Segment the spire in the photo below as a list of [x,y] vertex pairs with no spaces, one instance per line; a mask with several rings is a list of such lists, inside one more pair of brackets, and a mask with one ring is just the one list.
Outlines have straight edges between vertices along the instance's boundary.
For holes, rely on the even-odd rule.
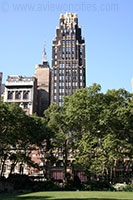
[[44,47],[42,57],[42,63],[47,62],[46,53],[46,41],[44,41]]

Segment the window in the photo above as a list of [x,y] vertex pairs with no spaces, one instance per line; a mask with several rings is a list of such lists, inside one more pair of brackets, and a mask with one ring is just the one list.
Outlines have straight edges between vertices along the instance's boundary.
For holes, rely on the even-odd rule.
[[54,80],[57,80],[57,76],[54,76]]
[[82,74],[82,69],[80,69],[80,74]]
[[59,80],[64,80],[64,76],[59,76]]
[[23,94],[23,99],[28,99],[29,97],[29,92],[28,91],[24,91]]
[[72,67],[75,68],[76,67],[76,63],[72,63]]
[[60,63],[59,66],[60,68],[64,68],[64,63]]
[[74,57],[74,53],[72,53],[72,60]]
[[72,39],[72,45],[76,44],[75,43],[74,39],[73,41]]
[[59,91],[59,93],[64,93],[64,88],[60,88]]
[[13,99],[13,93],[14,92],[10,91],[8,93],[8,99]]
[[66,95],[70,94],[71,93],[71,89],[69,88],[67,89],[66,90]]
[[66,70],[66,75],[70,75],[71,74],[71,70],[69,69]]
[[54,100],[56,100],[56,96],[54,94]]
[[77,76],[73,76],[72,79],[74,81],[78,80],[77,79]]
[[71,76],[66,76],[66,80],[70,81],[71,80]]
[[70,29],[68,27],[66,30],[66,36],[70,36]]
[[73,81],[72,86],[77,86],[77,82],[74,82]]
[[59,95],[59,100],[63,100],[63,96],[61,95]]
[[64,82],[59,82],[59,86],[64,86]]
[[54,68],[54,74],[58,73],[57,72],[56,68],[55,70]]
[[64,59],[64,52],[62,55],[62,59]]
[[57,65],[57,61],[55,61],[55,65]]
[[55,48],[55,55],[57,52],[57,48]]
[[28,103],[23,103],[23,108],[26,109],[28,108]]
[[58,158],[63,158],[63,157],[62,153],[58,153]]
[[31,170],[31,174],[34,174],[36,172],[33,170]]
[[76,35],[74,33],[74,29],[72,29],[72,36]]
[[77,72],[76,68],[75,70],[74,68],[72,71],[73,74],[76,74]]
[[60,75],[61,74],[64,74],[64,70],[59,70]]
[[62,44],[65,45],[65,40],[64,41],[63,39]]
[[71,55],[68,51],[68,54],[66,54],[66,59],[70,59]]
[[65,32],[65,29],[63,29],[63,36]]
[[73,48],[72,46],[72,52],[76,51],[75,50],[74,46]]
[[57,55],[55,55],[55,59],[57,59]]
[[63,102],[59,102],[59,106],[62,106]]
[[55,88],[57,85],[57,83],[55,81],[54,84]]
[[63,46],[62,50],[63,54],[65,52],[65,48]]
[[44,165],[42,161],[41,160],[39,166],[43,166]]
[[36,153],[35,155],[33,152],[32,157],[36,157]]
[[82,86],[82,82],[80,82],[80,86]]
[[21,92],[20,91],[16,91],[15,95],[15,99],[21,99]]
[[77,89],[72,89],[72,93],[74,93],[76,90]]
[[66,82],[66,86],[71,86],[71,82]]
[[82,53],[82,48],[80,48],[80,53]]
[[54,89],[54,93],[56,93],[56,89]]
[[67,63],[66,66],[66,68],[69,68],[70,67],[70,63]]
[[66,45],[70,45],[71,44],[71,40],[66,40]]
[[66,47],[66,52],[70,52],[71,50],[71,48],[70,47]]

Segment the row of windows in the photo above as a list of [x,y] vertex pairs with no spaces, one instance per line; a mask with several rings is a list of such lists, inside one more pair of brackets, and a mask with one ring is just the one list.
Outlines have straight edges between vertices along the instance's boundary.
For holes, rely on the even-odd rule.
[[[63,52],[62,57],[62,59],[74,59],[75,57],[74,53],[70,54],[71,53],[65,54]],[[80,62],[80,66],[82,63],[82,55],[80,55],[80,61],[79,59]],[[57,60],[56,61],[55,59],[54,64],[57,65]]]
[[63,37],[64,36],[69,36],[67,37],[71,36],[73,37],[74,35],[75,37],[75,30],[73,28],[72,30],[67,28],[68,29],[63,29],[62,32]]
[[[20,91],[16,91],[15,94],[15,99],[18,99],[16,100],[23,98],[24,100],[29,99],[29,91],[22,91],[24,92]],[[13,99],[13,97],[14,91],[8,91],[8,99]]]
[[[59,87],[62,87],[67,86],[65,87],[71,86],[71,85],[75,87],[76,85],[77,87],[77,82],[76,81],[71,83],[69,80],[67,83],[66,81],[64,85],[64,82],[59,82]],[[55,87],[54,91],[56,94],[56,89],[57,83],[55,81],[54,85],[54,89]],[[83,86],[83,84],[84,83],[80,82],[80,86]],[[59,91],[60,92],[61,92],[60,88]],[[62,92],[64,92],[63,90]]]
[[[64,85],[67,86],[72,86],[70,85],[75,86],[77,86],[77,82],[71,82],[73,83],[69,82],[65,82],[65,85],[64,82],[59,82],[59,87],[64,87]],[[58,86],[57,85],[56,81],[55,83],[54,81],[54,87]],[[80,86],[82,86],[82,82],[80,82]]]
[[[65,71],[67,75],[69,73],[70,75],[72,71],[73,74],[77,73],[77,69],[71,69],[73,70],[68,69],[64,70],[65,69],[59,69],[59,74],[64,74]],[[57,69],[54,69],[54,73],[56,76],[57,72]],[[81,73],[79,74],[82,74],[83,70],[81,68],[79,72]]]
[[[72,47],[70,47],[71,43],[73,46],[75,43],[75,41],[74,40],[70,41],[72,40],[66,40],[66,43],[67,47],[66,48],[64,47],[65,43],[65,40],[62,41],[63,47],[62,48],[62,52],[66,52],[64,51],[68,52],[72,52],[70,51],[74,52],[75,51],[75,47],[70,48]],[[57,55],[57,48],[54,49],[55,54],[55,58]],[[79,50],[80,54],[82,54],[83,50],[81,47]]]
[[62,51],[63,52],[67,51],[65,52],[68,53],[66,52],[71,52],[71,49],[73,53],[75,50],[75,48],[73,46],[72,48],[68,47],[64,48],[63,46]]
[[[62,52],[65,52],[65,48],[67,53],[68,51],[69,53],[72,49],[72,51],[75,51],[75,48],[73,47],[71,49],[70,45],[72,44],[73,46],[75,44],[75,41],[74,40],[70,41],[72,40],[66,40],[66,45],[67,45],[66,49],[64,46],[65,44],[65,40],[62,41],[63,47],[62,48]],[[81,47],[79,50],[80,54],[82,54],[83,50]],[[55,48],[54,53],[55,51],[55,56],[57,53],[57,48]]]
[[[71,54],[70,51],[69,53],[65,55],[63,52],[62,57],[62,59],[70,59],[70,58],[74,59],[74,53]],[[55,60],[56,64],[58,63],[56,62]]]
[[[66,63],[66,65],[63,64],[65,63],[59,63],[59,67],[61,68],[65,68],[63,67],[66,66],[66,68],[70,68],[71,66],[71,64],[70,63]],[[76,63],[72,63],[72,67],[74,68],[78,66],[77,65]]]
[[64,44],[68,45],[72,45],[70,44],[74,45],[75,44],[75,40],[71,40],[73,41],[69,40],[64,41],[66,40],[62,40],[62,45],[66,45]]
[[[71,79],[73,80],[77,80],[77,76],[72,76],[72,79],[71,76],[69,75],[65,75],[67,76],[59,76],[59,80],[62,81],[67,80],[65,81],[70,81]],[[82,76],[79,77],[81,81],[83,79],[85,78]],[[54,76],[54,80],[57,80],[57,76]]]

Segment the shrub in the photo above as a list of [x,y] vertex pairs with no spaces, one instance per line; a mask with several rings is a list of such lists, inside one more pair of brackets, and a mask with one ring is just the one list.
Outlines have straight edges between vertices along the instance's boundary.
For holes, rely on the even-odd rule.
[[11,176],[10,174],[7,180],[7,182],[12,183],[14,187],[14,190],[18,190],[23,189],[27,190],[28,188],[28,190],[32,188],[33,184],[33,180],[32,182],[29,177],[27,175],[13,174]]
[[48,181],[44,181],[34,182],[33,192],[34,191],[53,191],[60,190],[60,186],[53,182],[54,181],[49,180]]
[[99,191],[105,191],[103,190],[108,191],[106,190],[112,191],[113,189],[112,185],[109,183],[105,181],[100,181],[90,180],[92,181],[87,181],[87,182],[83,184],[83,188],[84,190]]
[[118,183],[113,186],[117,191],[128,191],[133,192],[133,184],[129,185],[124,183]]

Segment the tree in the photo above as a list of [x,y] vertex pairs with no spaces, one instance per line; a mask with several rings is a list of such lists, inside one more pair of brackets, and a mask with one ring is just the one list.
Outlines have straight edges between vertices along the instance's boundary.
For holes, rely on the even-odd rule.
[[[64,182],[66,185],[67,181],[67,177],[68,173],[67,174],[68,159],[68,155],[72,149],[72,135],[70,131],[69,125],[67,120],[67,116],[65,108],[65,106],[57,106],[59,105],[52,103],[49,108],[44,112],[46,120],[47,118],[48,127],[52,130],[53,134],[52,144],[54,148],[56,148],[57,153],[61,153],[60,154],[62,158],[64,170]],[[59,161],[56,157],[56,162]],[[51,151],[54,152],[54,151],[55,150]]]
[[22,141],[22,130],[23,126],[20,125],[24,122],[25,115],[24,111],[16,105],[13,104],[9,105],[10,104],[0,102],[0,119],[1,123],[0,130],[0,144],[1,162],[1,176],[3,176],[4,170],[4,166],[7,159],[10,159],[14,153],[14,149],[19,149],[18,147],[19,143],[18,142],[20,139],[20,137]]
[[[89,172],[95,174],[97,178],[100,176],[104,177],[105,175],[109,182],[112,180],[113,170],[116,166],[116,162],[122,159],[123,160],[128,157],[132,163],[133,147],[132,149],[133,135],[131,104],[131,94],[126,91],[122,89],[118,89],[120,90],[116,90],[108,91],[106,95],[102,94],[99,96],[102,98],[96,98],[100,95],[93,95],[91,98],[91,103],[88,105],[93,108],[92,111],[96,117],[92,118],[89,110],[86,110],[90,116],[90,120],[88,122],[89,128],[89,132],[87,126],[82,135],[81,139],[77,144],[79,150],[76,158],[78,163],[82,164]],[[90,102],[88,95],[88,101]],[[73,101],[73,107],[75,105]],[[81,124],[81,119],[80,122]]]
[[[9,104],[0,102],[0,153],[1,163],[0,161],[1,167],[1,176],[5,175],[4,174],[4,168],[6,160],[9,160],[11,164],[10,173],[12,173],[14,169],[18,162],[22,167],[25,163],[26,164],[30,166],[38,167],[37,164],[33,163],[31,159],[30,155],[33,149],[37,146],[41,148],[45,146],[44,151],[45,149],[45,152],[48,147],[49,141],[49,131],[46,127],[46,123],[44,119],[36,116],[27,116],[25,112],[16,104]],[[45,144],[47,139],[47,147]],[[23,170],[21,170],[21,173],[23,173]]]
[[67,118],[69,126],[73,132],[77,133],[76,138],[75,147],[77,150],[76,157],[76,161],[90,174],[94,174],[98,178],[106,176],[110,182],[112,179],[112,172],[116,164],[119,159],[124,159],[128,156],[129,159],[132,160],[132,146],[133,138],[132,111],[131,107],[132,103],[132,98],[130,93],[123,89],[109,91],[105,94],[101,93],[101,89],[100,85],[93,84],[91,87],[77,90],[73,95],[68,97],[64,99],[64,106],[66,106],[66,110]]

